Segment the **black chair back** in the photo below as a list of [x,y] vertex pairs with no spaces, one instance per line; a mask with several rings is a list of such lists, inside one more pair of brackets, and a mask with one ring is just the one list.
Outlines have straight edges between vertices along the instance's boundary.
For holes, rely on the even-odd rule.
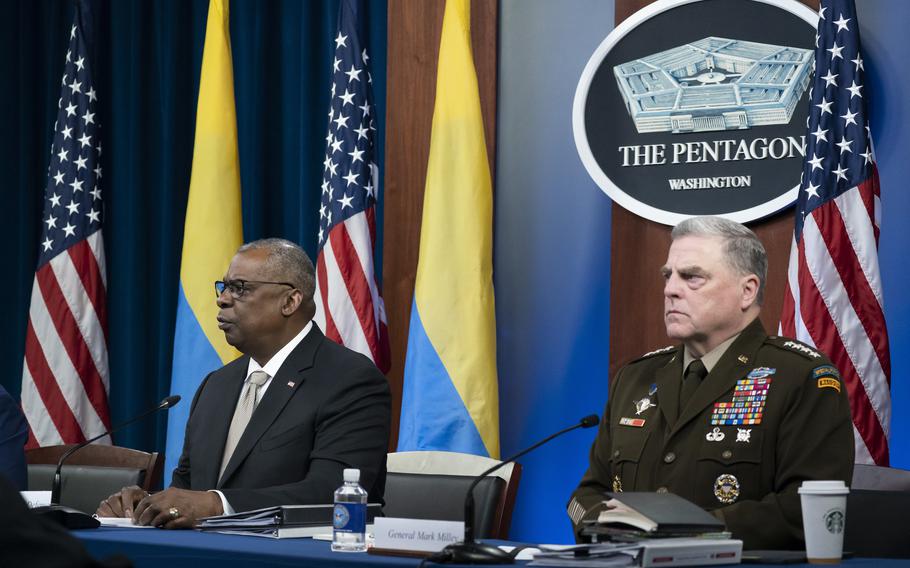
[[[393,517],[458,521],[464,521],[464,503],[468,488],[475,479],[471,476],[389,472],[386,479],[384,512],[386,516]],[[494,530],[501,499],[505,489],[505,481],[498,477],[485,477],[474,490],[475,508],[474,529],[476,538],[495,538]]]
[[857,557],[900,558],[910,558],[910,540],[908,533],[907,511],[910,511],[910,492],[900,491],[886,491],[851,489],[847,503],[844,550],[853,552]]
[[[78,465],[64,465],[61,474],[61,485],[60,504],[91,514],[95,513],[101,501],[125,487],[131,485],[143,486],[145,471],[140,469]],[[30,490],[51,490],[56,466],[47,464],[28,464],[28,481]]]

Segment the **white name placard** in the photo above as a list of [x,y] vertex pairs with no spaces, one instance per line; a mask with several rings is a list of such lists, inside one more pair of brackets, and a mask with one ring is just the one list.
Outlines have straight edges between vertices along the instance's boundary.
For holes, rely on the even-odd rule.
[[33,508],[50,505],[52,492],[50,491],[21,491],[20,494],[27,504],[29,508]]
[[436,552],[448,545],[464,540],[464,522],[381,517],[376,517],[374,530],[375,538],[374,547],[380,549],[431,552]]

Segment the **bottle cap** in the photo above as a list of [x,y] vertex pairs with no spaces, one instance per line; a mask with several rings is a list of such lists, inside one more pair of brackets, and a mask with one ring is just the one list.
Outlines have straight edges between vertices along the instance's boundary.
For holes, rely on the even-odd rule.
[[343,476],[344,482],[348,482],[355,483],[359,482],[360,474],[360,470],[355,468],[347,468],[343,470]]

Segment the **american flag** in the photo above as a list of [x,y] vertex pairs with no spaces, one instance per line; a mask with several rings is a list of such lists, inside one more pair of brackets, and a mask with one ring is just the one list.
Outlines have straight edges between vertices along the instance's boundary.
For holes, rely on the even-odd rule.
[[375,276],[373,254],[376,239],[375,216],[380,176],[375,160],[375,122],[377,115],[371,91],[372,78],[369,71],[369,57],[358,33],[363,8],[360,2],[345,0],[340,5],[338,32],[335,40],[326,154],[324,162],[318,243],[316,301],[316,322],[331,339],[367,356],[383,371],[389,370],[389,351],[385,309]]
[[110,425],[108,398],[109,383],[107,345],[105,256],[102,236],[101,147],[97,114],[97,95],[93,85],[89,52],[91,41],[91,16],[88,2],[77,2],[69,38],[44,199],[39,257],[32,290],[26,339],[22,386],[22,405],[31,429],[28,447],[81,442],[108,429]]
[[881,214],[880,191],[866,109],[866,91],[855,7],[852,0],[822,0],[819,16],[805,164],[803,168],[788,273],[788,284],[781,321],[781,334],[799,339],[824,351],[839,368],[849,395],[855,431],[857,463],[889,464],[888,441],[891,409],[890,390],[890,359],[877,254]]

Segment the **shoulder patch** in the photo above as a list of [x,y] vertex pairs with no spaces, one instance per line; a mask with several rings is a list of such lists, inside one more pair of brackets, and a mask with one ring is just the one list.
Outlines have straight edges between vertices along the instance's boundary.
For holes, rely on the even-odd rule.
[[837,368],[832,365],[823,365],[812,369],[812,376],[816,381],[817,389],[827,388],[831,388],[839,392],[841,391],[841,385],[840,376]]
[[667,354],[675,352],[678,348],[677,346],[671,345],[644,354],[634,360],[636,361],[648,358],[659,355]]
[[765,342],[785,350],[797,353],[811,360],[821,359],[822,355],[817,350],[799,341],[783,337],[775,336],[769,336]]
[[814,378],[819,378],[827,376],[839,379],[840,377],[839,371],[832,365],[823,365],[813,369],[812,371]]

